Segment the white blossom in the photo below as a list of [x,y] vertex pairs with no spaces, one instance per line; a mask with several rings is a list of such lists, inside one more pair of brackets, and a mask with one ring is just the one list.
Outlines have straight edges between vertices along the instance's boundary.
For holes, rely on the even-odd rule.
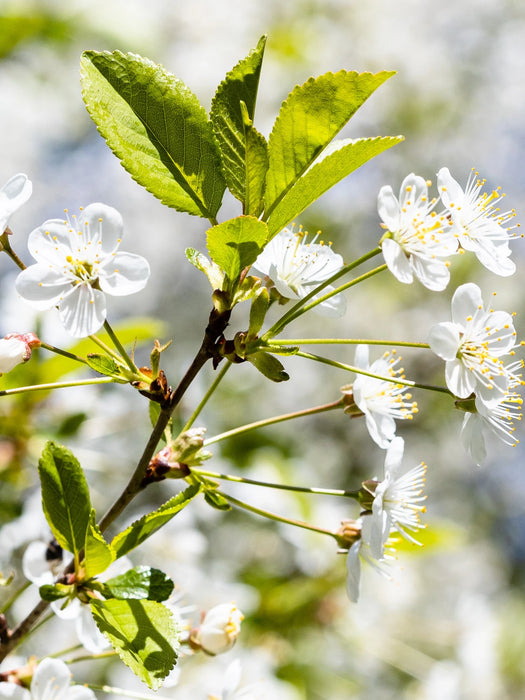
[[361,563],[363,562],[369,565],[386,578],[391,580],[390,565],[394,557],[391,548],[387,547],[383,548],[382,556],[378,558],[374,556],[370,545],[372,528],[372,516],[366,514],[355,523],[361,526],[361,538],[351,545],[347,555],[347,572],[346,585],[347,593],[351,601],[357,603],[359,595],[361,572]]
[[523,398],[513,389],[521,383],[521,374],[517,374],[517,369],[523,367],[523,362],[519,361],[506,368],[511,376],[509,389],[496,405],[487,406],[477,396],[474,403],[475,411],[466,411],[461,430],[461,437],[463,446],[479,466],[486,457],[485,433],[495,435],[506,444],[514,447],[520,442],[515,435],[515,422],[521,421]]
[[121,241],[123,225],[121,214],[113,208],[100,203],[94,203],[85,208],[78,218],[74,216],[63,219],[48,220],[30,234],[28,243],[29,251],[37,262],[21,272],[16,280],[16,288],[21,297],[35,308],[42,310],[58,307],[60,318],[67,331],[76,337],[85,337],[98,331],[106,319],[106,305],[105,294],[122,296],[138,292],[145,286],[150,273],[149,264],[142,256],[117,251]]
[[242,619],[243,621],[244,616],[234,603],[224,603],[213,607],[206,614],[200,626],[191,638],[208,654],[215,655],[223,653],[232,648],[240,632]]
[[485,310],[479,287],[473,283],[467,283],[457,288],[452,300],[452,322],[437,323],[430,331],[428,341],[432,351],[446,361],[446,382],[450,391],[459,398],[468,398],[474,392],[487,407],[499,403],[508,390],[511,377],[502,358],[514,348],[516,335],[511,314],[503,311]]
[[385,262],[392,273],[401,283],[411,284],[415,275],[426,288],[435,291],[441,291],[448,285],[450,275],[447,258],[457,252],[457,241],[451,232],[447,218],[443,213],[438,214],[434,211],[436,199],[429,200],[428,191],[428,183],[421,177],[411,173],[404,180],[400,189],[399,199],[396,198],[390,185],[382,187],[378,196],[378,211],[387,232],[383,237],[380,244]]
[[438,188],[442,201],[448,212],[453,225],[453,231],[459,242],[462,250],[474,252],[479,260],[487,269],[501,276],[513,275],[517,266],[510,259],[511,251],[508,241],[516,235],[512,231],[513,227],[505,228],[505,224],[516,215],[514,210],[503,212],[497,206],[504,196],[499,188],[489,193],[481,191],[486,181],[478,178],[478,173],[472,171],[464,191],[451,175],[448,168],[441,168],[438,174]]
[[383,549],[393,529],[409,541],[415,544],[419,544],[408,531],[415,531],[421,528],[420,514],[426,510],[421,504],[427,497],[421,495],[425,484],[426,465],[423,463],[403,474],[401,468],[404,449],[404,440],[400,437],[395,437],[387,451],[385,461],[385,475],[383,481],[378,484],[375,490],[372,508],[372,523],[370,535],[370,550],[375,559],[380,559],[383,554]]
[[67,665],[61,659],[45,658],[38,665],[35,671],[31,682],[30,691],[12,683],[0,683],[0,698],[10,698],[14,700],[97,700],[92,690],[80,685],[71,685],[71,675]]
[[395,351],[387,352],[380,358],[369,364],[369,346],[361,344],[357,346],[355,356],[355,364],[356,368],[384,377],[391,377],[392,381],[385,380],[358,374],[353,384],[349,389],[352,393],[356,405],[365,415],[367,428],[372,439],[383,449],[387,447],[395,436],[396,427],[395,419],[412,419],[417,410],[417,402],[411,401],[412,395],[406,392],[408,387],[395,381],[397,377],[404,378],[403,369],[397,366],[402,359],[395,356]]
[[[286,228],[270,240],[254,264],[254,268],[271,280],[280,294],[287,299],[301,299],[341,269],[344,264],[342,257],[334,252],[330,245],[315,242],[317,237],[308,243],[306,234],[301,230],[295,231]],[[347,306],[343,295],[337,294],[313,308],[325,316],[342,316]],[[321,291],[320,297],[334,290],[333,286],[327,286]]]
[[8,224],[11,215],[21,207],[30,198],[32,191],[32,184],[25,174],[19,173],[10,178],[6,184],[0,190],[0,235],[4,232]]

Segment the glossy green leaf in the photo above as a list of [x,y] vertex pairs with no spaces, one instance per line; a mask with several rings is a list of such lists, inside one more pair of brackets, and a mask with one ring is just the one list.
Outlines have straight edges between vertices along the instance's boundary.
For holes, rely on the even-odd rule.
[[327,73],[316,78],[311,78],[301,86],[296,86],[282,105],[280,111],[269,138],[269,168],[266,180],[266,213],[268,217],[288,191],[326,147],[357,110],[378,87],[395,73],[384,71],[376,74],[341,71],[334,73]]
[[104,585],[104,594],[108,597],[122,599],[146,599],[161,602],[168,599],[172,592],[174,587],[173,581],[165,574],[160,570],[146,566],[137,566],[121,575],[107,580]]
[[246,177],[245,212],[248,215],[259,216],[262,212],[264,208],[264,195],[267,172],[269,167],[268,152],[268,145],[264,136],[257,131],[250,123],[245,126],[245,155]]
[[289,380],[289,376],[285,370],[281,362],[274,356],[266,352],[261,351],[249,355],[245,358],[250,362],[265,376],[269,379],[275,382],[280,382]]
[[218,510],[225,511],[231,510],[231,506],[227,500],[221,495],[217,493],[213,490],[207,490],[204,494],[204,498],[209,505]]
[[403,140],[402,136],[396,137],[379,137],[354,140],[350,139],[336,141],[327,148],[320,159],[316,162],[298,179],[294,185],[279,202],[272,212],[267,222],[271,238],[281,230],[325,192],[338,182],[372,158]]
[[84,547],[91,509],[89,491],[83,471],[79,463],[73,455],[67,448],[52,442],[48,442],[39,461],[38,469],[41,483],[43,508],[45,516],[54,536],[61,547],[77,555]]
[[96,523],[95,518],[95,511],[92,509],[86,535],[84,558],[84,565],[86,578],[90,578],[98,575],[103,572],[112,564],[116,557],[114,550],[106,541]]
[[149,600],[127,600],[111,599],[103,601],[92,601],[91,606],[92,614],[99,630],[109,641],[123,662],[151,689],[157,690],[176,663],[181,632],[170,610],[161,603]]
[[268,230],[266,224],[253,217],[241,216],[222,223],[209,229],[207,233],[207,247],[213,261],[223,270],[230,281],[234,282],[238,280],[243,269],[252,265],[263,248],[268,236]]
[[139,545],[170,520],[187,505],[200,492],[200,486],[192,485],[172,498],[155,511],[147,514],[130,525],[127,529],[115,536],[111,544],[117,554],[117,557],[121,557]]
[[42,599],[48,602],[53,602],[70,596],[74,591],[74,586],[62,584],[45,584],[39,587],[39,594]]
[[211,126],[204,109],[195,96],[182,81],[158,65],[145,58],[132,53],[87,51],[82,54],[81,67],[82,95],[89,113],[108,145],[135,180],[167,205],[181,211],[207,218],[214,218],[220,207],[225,186],[218,149]]
[[244,203],[246,198],[246,143],[241,103],[245,103],[250,119],[253,119],[254,111],[265,45],[267,37],[262,37],[254,50],[234,67],[219,86],[212,101],[211,112],[210,116],[215,136],[220,149],[224,175],[229,189],[235,197]]
[[113,377],[119,377],[121,374],[118,364],[112,358],[102,354],[95,353],[91,353],[86,356],[86,361],[90,368],[103,375]]
[[248,339],[256,338],[260,331],[264,322],[270,303],[270,299],[268,290],[265,286],[258,290],[253,299],[250,310],[248,334]]

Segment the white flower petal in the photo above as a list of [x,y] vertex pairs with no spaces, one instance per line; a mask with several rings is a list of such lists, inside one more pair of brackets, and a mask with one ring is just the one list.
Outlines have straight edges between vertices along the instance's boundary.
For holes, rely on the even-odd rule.
[[450,273],[448,267],[445,262],[433,259],[429,260],[419,256],[413,256],[411,261],[412,267],[416,276],[426,288],[432,291],[441,291],[445,289],[450,279]]
[[359,551],[361,546],[361,541],[357,541],[349,549],[347,557],[347,567],[346,588],[348,596],[352,602],[357,603],[359,598],[359,593],[361,569],[361,564],[359,555]]
[[405,284],[409,284],[413,282],[413,272],[409,260],[400,245],[392,239],[386,238],[381,245],[382,253],[389,270],[399,281]]
[[355,367],[361,369],[368,370],[369,366],[369,346],[365,344],[360,344],[356,347],[354,363]]
[[387,448],[392,440],[395,436],[396,426],[394,419],[389,415],[371,411],[366,413],[366,424],[370,436],[379,447],[383,449]]
[[0,685],[0,699],[19,700],[31,700],[31,695],[29,691],[14,683],[6,682],[2,682]]
[[475,252],[479,261],[490,271],[497,275],[505,277],[510,276],[516,271],[516,265],[508,256],[502,255],[492,255],[481,250]]
[[138,292],[144,288],[150,275],[150,267],[148,261],[142,256],[130,253],[122,252],[117,252],[107,263],[103,265],[104,275],[100,277],[99,283],[101,288],[104,292],[114,296],[122,296]]
[[483,431],[483,423],[479,415],[471,413],[466,413],[463,422],[461,430],[461,439],[463,446],[471,455],[478,466],[486,459],[486,452],[485,441]]
[[94,620],[89,605],[81,605],[79,614],[76,618],[76,630],[77,636],[82,645],[91,653],[96,654],[100,653],[107,649],[110,645],[107,639],[99,630]]
[[32,184],[25,174],[19,173],[10,178],[0,191],[0,234],[2,234],[7,226],[10,216],[17,210],[28,200],[32,192]]
[[[346,300],[343,294],[337,294],[324,301],[317,306],[313,307],[312,311],[318,314],[326,317],[337,318],[343,316],[346,311]],[[331,286],[327,286],[321,293],[319,296],[322,296],[328,293],[335,288]],[[315,300],[318,297],[314,297]]]
[[459,286],[453,296],[451,304],[452,312],[452,321],[459,324],[464,324],[467,318],[474,315],[478,310],[483,308],[483,302],[480,288],[475,283],[469,283]]
[[409,206],[417,209],[421,207],[421,202],[428,202],[428,186],[425,179],[412,173],[410,173],[403,181],[401,185],[399,199],[401,208]]
[[96,697],[94,693],[91,689],[78,685],[69,688],[67,692],[67,699],[65,695],[63,700],[96,700]]
[[48,657],[42,660],[38,665],[33,677],[31,684],[31,692],[33,700],[66,700],[71,678],[70,670],[65,663],[58,659],[53,659]]
[[68,332],[75,337],[86,337],[97,332],[104,323],[106,316],[106,310],[105,297],[102,291],[93,289],[90,285],[84,284],[80,284],[71,291],[59,304],[59,309],[61,321]]
[[398,436],[391,441],[385,456],[385,472],[389,472],[394,477],[396,477],[401,466],[404,452],[404,441],[402,437]]
[[451,202],[462,202],[464,197],[463,191],[458,182],[452,177],[448,168],[444,167],[439,170],[437,177],[437,185],[443,204],[449,209]]
[[123,234],[123,222],[121,214],[114,208],[105,204],[96,202],[89,205],[82,211],[78,218],[79,224],[87,228],[92,241],[100,241],[101,249],[102,253],[107,254],[114,252],[119,245]]
[[18,338],[13,337],[9,338],[4,338],[0,339],[0,374],[9,372],[10,371],[19,364],[23,363],[30,355],[30,351],[28,354],[28,345],[23,341]]
[[446,381],[447,386],[454,395],[460,398],[467,398],[476,390],[476,382],[472,372],[468,370],[460,360],[456,359],[447,362],[445,367]]
[[16,280],[15,285],[16,290],[24,300],[30,303],[32,307],[41,310],[45,310],[57,305],[61,299],[69,293],[72,288],[70,282],[64,279],[63,275],[46,265],[41,263],[37,263],[28,267],[19,274]]
[[378,214],[389,231],[394,232],[398,229],[401,211],[399,203],[394,195],[391,186],[383,186],[380,190],[378,196]]
[[449,322],[443,322],[437,324],[432,327],[428,335],[427,341],[432,351],[441,358],[447,361],[455,360],[460,343],[461,335],[461,327],[457,324]]
[[24,576],[34,584],[40,586],[46,584],[51,584],[55,581],[49,565],[49,563],[46,559],[46,554],[48,549],[48,545],[42,541],[34,541],[29,544],[24,553],[22,560],[22,568]]
[[78,248],[78,235],[68,224],[64,219],[52,219],[45,222],[29,234],[28,243],[28,249],[34,259],[41,263],[48,265],[56,265],[61,268],[66,262],[67,255],[74,255]]

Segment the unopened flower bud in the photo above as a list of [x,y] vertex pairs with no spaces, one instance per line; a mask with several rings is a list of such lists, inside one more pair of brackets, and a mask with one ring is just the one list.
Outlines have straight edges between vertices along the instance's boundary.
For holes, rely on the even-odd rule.
[[232,648],[240,632],[241,624],[244,616],[234,603],[224,603],[216,606],[207,612],[200,627],[191,635],[192,643],[208,654],[215,655],[223,653]]
[[26,362],[30,359],[32,348],[40,346],[40,341],[34,333],[27,333],[23,334],[11,333],[0,339],[0,375],[10,371],[19,364]]
[[337,532],[337,539],[342,551],[348,551],[353,544],[361,538],[361,526],[360,522],[352,519],[347,519],[342,521],[341,522],[341,527]]

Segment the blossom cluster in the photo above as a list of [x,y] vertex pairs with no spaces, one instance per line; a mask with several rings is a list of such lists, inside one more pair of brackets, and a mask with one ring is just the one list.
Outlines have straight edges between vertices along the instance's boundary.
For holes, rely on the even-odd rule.
[[[505,195],[498,189],[489,194],[481,191],[485,183],[473,172],[464,190],[451,175],[448,168],[444,167],[438,171],[437,181],[440,198],[430,198],[428,189],[430,183],[420,176],[411,173],[403,180],[398,199],[390,186],[381,187],[378,197],[378,209],[385,233],[381,241],[382,252],[389,269],[401,283],[411,283],[416,276],[424,286],[433,291],[440,291],[446,288],[450,278],[449,257],[467,251],[474,252],[481,263],[488,269],[501,276],[510,276],[515,270],[515,264],[510,260],[511,250],[508,241],[517,235],[513,227],[505,227],[506,223],[516,215],[514,210],[502,212],[497,205]],[[444,207],[440,212],[435,211],[440,203]]]

